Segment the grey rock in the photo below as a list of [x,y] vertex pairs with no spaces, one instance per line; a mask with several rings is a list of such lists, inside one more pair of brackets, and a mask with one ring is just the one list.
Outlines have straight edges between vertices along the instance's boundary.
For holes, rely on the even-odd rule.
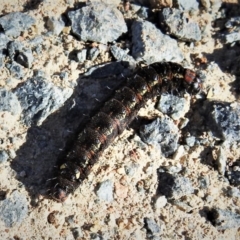
[[143,19],[147,19],[149,16],[149,10],[150,12],[149,8],[145,7],[141,7],[137,13],[138,16]]
[[237,32],[233,32],[225,35],[225,42],[228,43],[232,43],[240,40],[240,33],[238,30]]
[[199,187],[202,189],[207,189],[209,187],[210,183],[209,177],[207,176],[202,176],[198,178]]
[[196,139],[194,136],[188,136],[190,137],[186,137],[185,140],[186,144],[190,147],[193,147],[195,145]]
[[0,24],[2,27],[6,35],[10,37],[18,37],[21,33],[22,31],[26,30],[32,26],[35,22],[35,19],[29,15],[19,12],[12,12],[14,13],[10,13],[0,18]]
[[35,69],[34,72],[34,76],[37,77],[45,77],[45,72],[41,70],[37,69]]
[[96,47],[92,48],[88,51],[88,59],[92,61],[94,61],[98,56],[100,52],[98,49],[99,48],[94,48]]
[[7,45],[10,40],[5,34],[1,33],[0,34],[0,50],[8,48],[7,47]]
[[234,187],[233,188],[229,188],[227,191],[227,195],[230,197],[235,197],[240,198],[240,190],[238,188]]
[[0,164],[6,162],[7,161],[9,157],[6,151],[2,150],[4,151],[0,151]]
[[19,87],[15,91],[16,94],[20,102],[21,106],[23,110],[22,117],[23,122],[28,126],[35,124],[39,125],[52,113],[62,106],[66,100],[71,96],[72,90],[68,88],[62,89],[53,85],[52,83],[48,83],[45,78],[41,77],[31,77]]
[[20,104],[16,95],[10,91],[9,91],[5,89],[0,89],[0,111],[6,111],[10,112],[14,115],[17,115],[21,113],[21,108]]
[[65,26],[65,24],[63,20],[61,19],[63,18],[56,19],[58,18],[53,17],[49,17],[47,21],[47,26],[48,28],[53,34],[58,36],[62,31]]
[[237,17],[233,17],[230,19],[225,23],[225,27],[231,29],[232,28],[236,28],[234,27],[240,26],[240,17],[239,16]]
[[102,3],[94,3],[75,11],[69,11],[68,15],[71,21],[72,31],[77,37],[84,41],[94,41],[104,43],[111,42],[115,40],[124,33],[127,32],[127,27],[125,22],[123,16],[120,11],[115,8],[113,8],[109,5]]
[[32,47],[33,48],[38,46],[43,43],[44,40],[42,36],[38,36],[28,41],[28,45]]
[[16,78],[18,79],[22,79],[24,74],[23,67],[19,64],[15,62],[11,62],[13,63],[6,64],[6,66],[10,72],[10,74],[13,75],[11,76]]
[[235,186],[239,186],[240,184],[240,160],[236,160],[238,161],[235,161],[231,167],[229,167],[229,169],[226,173],[226,177],[227,177],[230,183],[231,184]]
[[78,239],[83,237],[83,235],[82,231],[80,227],[76,227],[72,229],[71,230],[74,237],[74,239]]
[[184,12],[180,10],[172,8],[164,8],[160,13],[160,24],[162,27],[167,32],[172,36],[176,37],[181,40],[184,41],[190,42],[195,41],[200,41],[201,39],[201,32],[199,27],[197,23],[187,19],[184,15]]
[[239,141],[240,139],[240,105],[238,104],[234,107],[232,107],[229,103],[219,102],[212,102],[214,103],[210,103],[210,105],[207,109],[208,117],[208,123],[210,128],[216,136],[230,143],[235,141]]
[[186,99],[187,98],[177,96],[170,94],[162,94],[158,104],[157,107],[157,109],[161,111],[161,112],[170,116],[171,116],[172,119],[177,120],[181,118],[185,115],[186,111],[184,111],[186,108],[188,103]]
[[8,45],[8,53],[11,60],[14,61],[15,58],[19,52],[23,50],[24,47],[23,44],[17,41],[11,41]]
[[120,4],[121,0],[90,0],[91,3],[97,3],[102,2],[109,5],[112,5],[112,7],[116,7]]
[[162,195],[165,195],[167,199],[168,198],[173,199],[178,199],[184,196],[191,195],[194,191],[191,181],[188,178],[176,175],[173,175],[167,172],[163,172],[159,171],[158,177],[159,183],[157,192]]
[[147,237],[152,239],[153,236],[160,233],[160,228],[156,222],[155,221],[155,220],[148,218],[144,218],[144,223],[145,223],[144,227],[146,228],[147,232]]
[[225,152],[223,148],[221,147],[220,147],[217,153],[217,157],[216,161],[218,168],[218,172],[222,175],[226,174],[225,173],[226,166],[227,162],[227,157]]
[[20,194],[19,192],[15,191],[8,197],[8,198],[2,201],[0,201],[0,211],[1,213],[0,218],[4,223],[6,227],[13,227],[13,226],[21,224],[22,221],[27,217],[28,211],[28,203],[26,197]]
[[16,60],[18,63],[27,68],[31,68],[34,58],[32,53],[31,49],[25,49],[19,53]]
[[86,60],[87,54],[87,49],[83,49],[79,51],[76,53],[76,60],[81,63],[82,63]]
[[1,69],[4,65],[4,62],[5,56],[0,50],[0,67]]
[[193,0],[173,0],[173,5],[178,8],[182,10],[198,10],[199,5],[198,2],[199,1]]
[[133,163],[130,164],[125,166],[124,165],[125,173],[129,176],[133,176],[138,168],[139,168],[139,164]]
[[116,46],[117,45],[112,45],[114,46],[111,46],[110,50],[116,60],[120,61],[124,61],[129,62],[131,68],[135,68],[136,66],[136,62],[134,58],[132,56],[128,55],[129,50],[127,49],[125,50],[121,48]]
[[177,41],[164,34],[151,23],[146,21],[140,20],[136,20],[132,25],[132,44],[133,42],[132,51],[132,56],[138,61],[146,61],[147,64],[151,64],[151,63],[164,61],[181,62],[183,59],[183,55],[180,49],[178,48]]
[[146,143],[156,145],[160,147],[162,154],[166,157],[170,156],[171,155],[175,152],[177,148],[177,144],[179,137],[178,129],[174,123],[171,119],[167,117],[162,117],[164,118],[158,118],[151,123],[146,125],[141,126],[139,131],[141,139]]
[[218,208],[213,208],[210,212],[212,219],[211,220],[214,226],[219,230],[224,230],[238,227],[239,229],[240,225],[240,215],[231,211],[227,210],[223,210]]
[[109,180],[107,180],[99,184],[98,189],[97,187],[96,193],[99,198],[100,199],[107,202],[112,202],[113,200],[113,183]]
[[59,76],[61,80],[68,80],[68,72],[61,72]]

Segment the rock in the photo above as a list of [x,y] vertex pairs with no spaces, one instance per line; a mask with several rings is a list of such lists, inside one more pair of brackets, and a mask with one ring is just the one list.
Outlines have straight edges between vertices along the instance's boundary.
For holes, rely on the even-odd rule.
[[4,62],[5,56],[0,50],[0,67],[1,69],[4,65]]
[[202,189],[207,189],[209,187],[210,183],[209,177],[207,176],[202,176],[198,178],[199,188]]
[[4,31],[7,36],[12,37],[18,37],[21,33],[21,32],[26,30],[32,26],[34,23],[35,25],[35,19],[29,15],[19,12],[12,12],[0,18],[0,24]]
[[7,161],[9,157],[6,151],[2,150],[4,151],[0,151],[0,164],[1,164]]
[[190,137],[186,137],[185,140],[186,144],[190,147],[193,147],[195,145],[196,139],[194,136],[188,136]]
[[76,60],[81,63],[82,63],[86,60],[87,54],[87,49],[83,49],[79,51],[76,53]]
[[15,62],[10,63],[12,64],[6,64],[6,66],[10,72],[10,73],[12,76],[13,77],[18,79],[22,79],[24,74],[23,69],[23,67],[19,64]]
[[240,32],[239,31],[237,32],[233,32],[225,35],[225,42],[228,43],[232,43],[240,40]]
[[24,47],[22,43],[17,41],[11,41],[8,45],[8,53],[11,60],[14,61],[16,56],[18,55],[20,51],[22,51]]
[[206,111],[208,114],[207,113],[208,120],[208,124],[214,135],[230,143],[234,141],[239,141],[240,139],[240,106],[238,103],[237,105],[233,107],[230,103],[220,102],[210,102],[210,103]]
[[147,19],[149,16],[150,9],[146,7],[141,7],[137,13],[138,16],[143,19]]
[[61,72],[59,76],[61,80],[68,80],[68,72]]
[[31,77],[19,87],[15,91],[16,94],[20,102],[21,106],[23,110],[22,117],[23,122],[28,126],[35,124],[39,125],[52,113],[61,107],[64,103],[72,94],[72,89],[67,88],[63,89],[55,86],[51,83],[48,83],[45,78],[41,77]]
[[195,0],[173,0],[173,6],[181,10],[198,10],[198,6],[199,6],[198,2]]
[[200,3],[201,1],[202,6],[208,10],[208,8],[209,10],[211,5],[210,0],[201,0]]
[[124,166],[125,172],[128,176],[133,176],[139,167],[139,164],[133,163],[130,164],[126,166]]
[[177,144],[179,137],[178,129],[171,119],[167,118],[168,117],[164,117],[162,118],[158,118],[151,123],[146,125],[141,126],[140,129],[139,133],[142,140],[146,143],[155,145],[159,146],[163,155],[163,156],[167,157],[171,155],[175,152],[177,148]]
[[31,50],[29,49],[25,49],[19,53],[16,60],[18,63],[27,68],[31,68],[34,58]]
[[159,15],[160,19],[160,24],[164,30],[170,34],[170,35],[175,37],[183,41],[189,42],[196,41],[200,41],[201,39],[201,32],[199,27],[197,23],[192,21],[184,16],[184,12],[180,10],[172,8],[164,8],[160,13]]
[[82,231],[80,227],[74,227],[76,228],[72,228],[71,230],[73,234],[74,238],[75,239],[79,239],[83,237],[83,235]]
[[159,8],[168,7],[172,7],[173,1],[171,0],[150,0],[150,4],[152,8]]
[[144,218],[144,228],[146,228],[147,232],[147,236],[148,238],[152,238],[155,235],[160,233],[160,228],[156,222],[152,219],[148,218]]
[[13,226],[21,224],[27,216],[28,212],[28,203],[26,197],[22,195],[17,191],[14,191],[8,198],[2,201],[0,201],[0,211],[1,213],[0,218],[4,223],[6,227],[13,227]]
[[92,61],[94,61],[98,56],[100,52],[98,49],[99,48],[94,48],[96,47],[92,48],[88,51],[88,59]]
[[140,20],[136,20],[132,25],[132,56],[138,61],[144,61],[148,64],[152,64],[151,63],[164,61],[181,62],[183,59],[183,55],[180,49],[178,48],[177,41],[164,34],[151,23],[146,21]]
[[240,160],[236,160],[238,161],[235,161],[226,173],[226,177],[227,177],[230,183],[231,184],[235,186],[239,186],[240,184]]
[[38,36],[28,41],[28,45],[32,48],[36,47],[42,44],[44,40],[42,36]]
[[5,111],[11,112],[13,115],[17,115],[21,113],[21,108],[20,104],[16,95],[10,91],[9,91],[5,89],[0,89],[0,112]]
[[107,180],[99,184],[98,189],[97,187],[96,193],[99,198],[100,199],[107,202],[112,202],[113,200],[113,183],[109,180]]
[[224,230],[238,227],[239,229],[240,225],[240,215],[236,213],[234,213],[228,210],[224,210],[217,208],[213,208],[210,212],[211,218],[212,219],[210,219],[214,226],[219,230]]
[[100,2],[101,3],[102,2],[106,4],[111,5],[115,7],[116,7],[120,4],[121,0],[90,0],[91,3],[99,3]]
[[185,97],[181,97],[170,94],[162,94],[158,103],[157,108],[159,110],[163,113],[169,115],[172,119],[177,120],[184,117],[184,115],[189,111],[190,103],[189,105],[190,99],[189,95]]
[[120,37],[123,33],[127,32],[127,27],[125,22],[123,16],[120,11],[115,8],[113,8],[109,5],[102,3],[94,3],[75,11],[69,11],[68,15],[71,21],[72,32],[83,41],[91,41],[105,43],[111,42],[115,40]]
[[226,174],[225,173],[226,166],[227,162],[227,157],[223,148],[221,146],[218,151],[217,156],[216,162],[218,167],[218,172],[222,175]]
[[0,50],[8,48],[7,47],[7,45],[10,40],[5,34],[1,33],[0,34]]
[[155,204],[155,208],[159,209],[165,207],[166,203],[167,205],[167,200],[165,196],[160,196],[156,199]]
[[227,195],[232,198],[233,197],[235,197],[240,198],[240,190],[238,188],[234,187],[233,188],[229,188],[227,191]]
[[63,20],[61,19],[63,18],[56,19],[58,18],[53,17],[49,17],[47,21],[47,26],[50,31],[55,35],[58,36],[62,31],[65,26],[65,24]]
[[136,66],[136,62],[134,58],[132,56],[128,55],[129,50],[128,49],[124,50],[119,47],[116,46],[116,45],[112,45],[114,46],[111,46],[110,50],[116,60],[120,61],[124,61],[129,62],[130,67],[134,69]]
[[193,193],[194,191],[191,181],[187,178],[181,176],[175,175],[173,175],[167,172],[160,172],[163,170],[159,171],[158,176],[159,183],[157,193],[163,195],[167,197],[165,198],[176,199],[174,200],[182,198],[181,197],[189,195]]

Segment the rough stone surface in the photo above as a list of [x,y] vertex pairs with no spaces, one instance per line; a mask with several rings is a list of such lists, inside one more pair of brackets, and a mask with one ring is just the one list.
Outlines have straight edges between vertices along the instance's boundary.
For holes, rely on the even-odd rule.
[[7,47],[7,45],[10,40],[5,34],[1,33],[0,34],[0,50],[8,48]]
[[98,56],[100,52],[98,49],[99,48],[91,48],[88,52],[88,58],[89,60],[94,61]]
[[150,0],[151,7],[155,8],[166,7],[172,7],[173,1],[171,0]]
[[173,175],[167,172],[163,172],[161,169],[158,174],[159,183],[158,188],[158,193],[166,196],[166,198],[174,199],[178,199],[184,196],[186,196],[192,194],[194,191],[191,181],[188,178],[176,175]]
[[197,23],[192,21],[188,19],[184,16],[184,12],[180,10],[172,8],[164,8],[160,13],[160,24],[164,30],[170,34],[171,35],[183,41],[189,41],[187,42],[196,41],[200,41],[201,39],[201,32],[199,27]]
[[148,218],[144,218],[145,227],[147,231],[147,236],[148,238],[152,238],[155,235],[159,233],[160,233],[160,228],[156,222],[152,219]]
[[127,31],[127,27],[123,17],[120,11],[115,8],[113,8],[109,5],[102,3],[94,3],[80,9],[76,11],[70,11],[68,14],[72,24],[72,30],[75,35],[84,41],[94,41],[98,42],[105,43],[111,42],[115,40]]
[[63,18],[56,19],[58,18],[53,17],[49,17],[51,18],[48,18],[47,24],[48,28],[53,34],[58,36],[62,31],[65,26],[65,24],[63,20],[61,19]]
[[19,64],[15,62],[11,62],[13,63],[6,64],[6,66],[10,72],[10,74],[13,75],[11,76],[16,78],[18,79],[22,79],[24,74],[23,69],[23,67]]
[[198,5],[199,7],[198,1],[194,0],[173,0],[173,6],[178,8],[182,10],[198,10]]
[[2,27],[6,35],[10,37],[18,37],[21,33],[22,31],[26,30],[32,26],[35,22],[35,19],[32,17],[24,13],[18,12],[12,12],[14,13],[10,13],[0,18],[0,24]]
[[15,92],[20,102],[21,106],[23,110],[22,118],[25,124],[29,126],[32,124],[40,125],[49,115],[63,105],[66,100],[71,96],[73,90],[67,89],[61,89],[55,86],[51,83],[49,83],[42,77],[34,77],[28,79],[25,83],[15,90]]
[[78,51],[76,55],[76,60],[81,63],[82,63],[86,60],[87,56],[87,49],[83,49],[79,51]]
[[0,211],[1,213],[0,218],[4,223],[6,227],[12,227],[19,224],[27,217],[28,211],[28,203],[26,197],[16,191],[14,191],[8,198],[2,201],[0,201]]
[[240,140],[240,105],[238,104],[234,107],[230,107],[232,106],[228,103],[220,102],[215,102],[212,104],[210,104],[210,108],[211,114],[208,114],[210,122],[209,125],[211,129],[217,137],[219,137],[229,142],[238,141]]
[[240,160],[236,160],[238,161],[235,161],[226,173],[226,176],[231,184],[235,186],[239,186],[240,184]]
[[20,104],[16,95],[10,91],[9,91],[5,89],[0,89],[0,111],[6,111],[10,112],[14,115],[20,114],[21,112],[21,108]]
[[102,2],[106,4],[111,5],[115,7],[116,7],[120,4],[121,0],[90,0],[91,3],[99,3],[100,2],[101,3]]
[[25,49],[19,53],[16,60],[18,63],[27,68],[31,68],[34,58],[31,50],[29,49]]
[[9,157],[6,151],[0,151],[0,163],[3,163],[7,161]]
[[96,191],[97,196],[102,200],[108,202],[114,201],[113,200],[113,183],[109,180],[107,180],[99,184],[98,189]]
[[212,222],[218,230],[224,230],[239,227],[240,225],[240,215],[231,211],[217,208],[213,208],[210,213],[211,215],[211,220]]
[[188,102],[186,98],[177,96],[170,94],[162,94],[158,103],[157,108],[158,109],[163,113],[169,115],[172,119],[177,120],[181,118],[185,115],[189,108],[189,106]]
[[171,155],[176,151],[177,147],[178,137],[179,139],[178,129],[171,119],[165,117],[163,118],[158,118],[151,123],[146,125],[141,126],[139,131],[141,139],[146,143],[156,145],[160,147],[163,156],[169,156]]
[[132,54],[134,58],[138,61],[144,61],[149,64],[156,62],[166,61],[179,62],[183,61],[183,56],[181,51],[178,47],[176,40],[175,40],[164,34],[151,23],[146,21],[136,20],[132,26],[132,44],[133,42],[132,50]]

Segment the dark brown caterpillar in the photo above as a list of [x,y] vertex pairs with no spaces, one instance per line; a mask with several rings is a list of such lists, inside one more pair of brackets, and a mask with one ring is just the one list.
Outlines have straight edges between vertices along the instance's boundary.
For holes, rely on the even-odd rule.
[[79,135],[71,151],[65,156],[65,163],[60,166],[56,182],[51,194],[54,199],[63,202],[69,194],[74,192],[74,191],[88,175],[91,168],[105,149],[111,144],[118,135],[122,133],[124,129],[128,126],[135,117],[140,108],[145,104],[148,99],[152,98],[161,91],[165,89],[169,84],[178,88],[179,84],[184,86],[187,91],[193,93],[199,91],[201,88],[201,82],[194,71],[188,69],[184,69],[181,65],[174,63],[155,63],[145,67],[138,69],[137,74],[132,78],[126,80],[126,84],[116,91],[113,97],[108,101],[105,104],[91,120]]

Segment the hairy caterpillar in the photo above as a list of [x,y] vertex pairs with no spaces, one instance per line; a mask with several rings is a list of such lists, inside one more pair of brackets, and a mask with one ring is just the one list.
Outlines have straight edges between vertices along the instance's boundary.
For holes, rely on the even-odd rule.
[[147,100],[157,95],[168,87],[179,89],[182,85],[189,93],[197,93],[201,88],[201,81],[195,72],[191,70],[183,68],[180,64],[170,63],[154,63],[148,66],[138,69],[135,75],[131,78],[127,79],[124,85],[117,90],[112,98],[106,102],[96,115],[92,117],[90,122],[86,126],[84,130],[79,134],[72,148],[65,158],[64,163],[59,166],[58,173],[54,186],[52,190],[51,197],[62,202],[66,200],[67,196],[75,191],[75,190],[87,176],[91,168],[105,149],[111,144],[118,135],[122,133],[124,129],[128,126],[135,117],[141,107],[145,104]]

